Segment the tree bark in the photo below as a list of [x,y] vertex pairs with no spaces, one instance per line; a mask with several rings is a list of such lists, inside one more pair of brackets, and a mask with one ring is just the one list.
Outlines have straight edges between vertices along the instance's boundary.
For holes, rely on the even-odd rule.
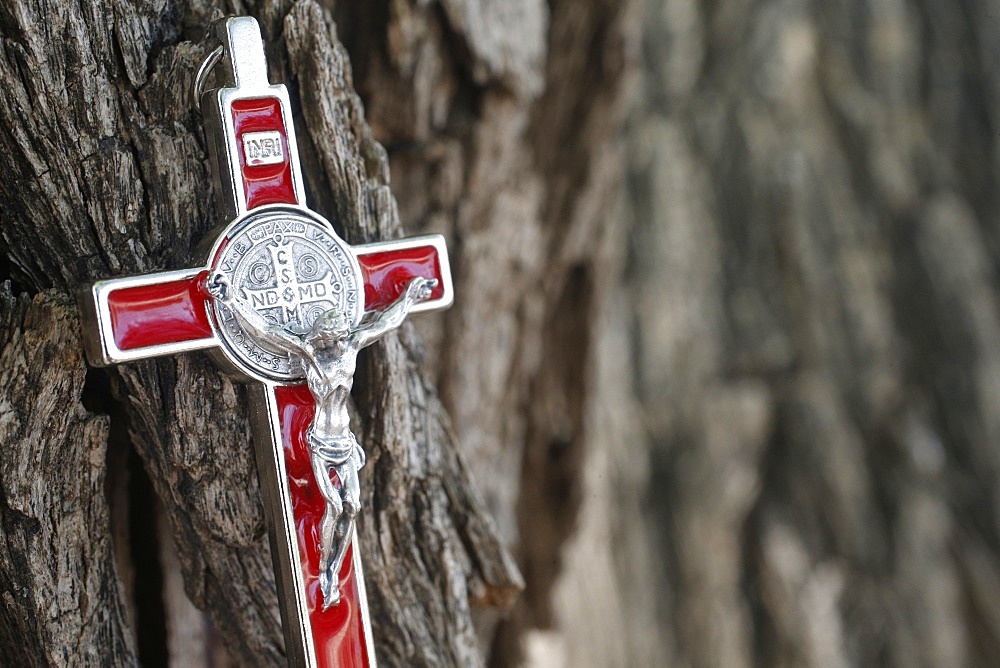
[[637,225],[633,252],[640,397],[654,446],[652,496],[663,559],[658,583],[671,664],[811,666],[871,665],[984,666],[1000,661],[1000,534],[997,515],[1000,310],[997,289],[998,69],[999,32],[993,3],[746,1],[661,0],[650,4],[644,48],[648,61],[644,101],[630,134],[630,205]]
[[[196,354],[88,371],[79,353],[79,321],[67,294],[93,280],[189,266],[195,243],[216,225],[203,131],[190,94],[193,75],[211,47],[201,41],[208,22],[232,10],[257,16],[266,37],[272,80],[289,84],[310,203],[354,244],[403,235],[430,229],[448,236],[458,292],[453,310],[406,326],[360,361],[353,398],[359,435],[368,452],[359,537],[364,548],[377,655],[383,665],[507,665],[519,659],[521,636],[531,627],[551,627],[551,582],[580,505],[585,456],[598,440],[588,420],[603,394],[588,381],[597,361],[598,326],[611,301],[615,264],[605,232],[621,162],[615,142],[637,48],[635,3],[614,0],[478,2],[473,0],[344,2],[90,2],[25,0],[0,6],[0,205],[0,277],[8,279],[0,303],[0,518],[4,605],[0,612],[0,660],[16,665],[111,664],[217,662],[219,637],[236,665],[279,665],[284,658],[274,585],[251,452],[245,389]],[[177,592],[179,567],[186,595],[213,625],[182,642],[183,630],[204,628]],[[529,590],[510,622],[498,623],[526,582]]]

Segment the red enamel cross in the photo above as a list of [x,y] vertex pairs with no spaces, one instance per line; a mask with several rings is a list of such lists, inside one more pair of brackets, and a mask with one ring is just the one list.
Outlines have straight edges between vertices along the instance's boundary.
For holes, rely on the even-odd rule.
[[204,92],[200,98],[217,186],[220,215],[231,223],[212,242],[202,264],[187,269],[97,282],[83,299],[88,359],[95,365],[109,365],[204,349],[226,369],[249,382],[258,470],[268,521],[289,665],[349,668],[376,665],[359,552],[353,543],[340,571],[341,601],[324,610],[319,585],[319,525],[325,507],[311,466],[306,431],[314,416],[314,400],[297,367],[275,352],[253,342],[219,308],[204,289],[205,277],[215,270],[243,278],[253,306],[277,322],[305,323],[324,309],[337,308],[348,314],[356,326],[362,312],[380,309],[395,301],[414,277],[438,279],[430,298],[416,305],[412,311],[437,310],[450,306],[453,292],[446,247],[440,234],[352,247],[340,240],[328,222],[306,208],[289,100],[285,86],[269,84],[259,28],[251,18],[229,18],[216,26],[222,45],[212,57],[226,64],[223,87]]

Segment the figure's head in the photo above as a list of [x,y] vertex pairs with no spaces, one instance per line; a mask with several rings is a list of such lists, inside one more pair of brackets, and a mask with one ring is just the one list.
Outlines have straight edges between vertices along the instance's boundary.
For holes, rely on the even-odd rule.
[[310,339],[323,342],[332,342],[346,338],[350,333],[350,325],[347,319],[341,312],[336,309],[330,309],[319,316],[312,325],[308,337]]

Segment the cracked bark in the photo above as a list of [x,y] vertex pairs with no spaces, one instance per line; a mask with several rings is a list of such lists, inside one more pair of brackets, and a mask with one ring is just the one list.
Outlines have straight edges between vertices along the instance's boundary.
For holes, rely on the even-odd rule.
[[[583,382],[596,357],[596,337],[587,335],[610,301],[613,266],[603,240],[618,167],[616,136],[636,44],[634,3],[521,0],[507,3],[382,1],[367,3],[173,1],[87,3],[53,0],[0,5],[0,204],[0,271],[11,280],[0,303],[0,353],[5,359],[0,417],[3,608],[0,612],[0,658],[20,666],[83,663],[134,664],[151,650],[136,640],[136,626],[150,623],[135,592],[152,559],[165,590],[159,602],[168,623],[161,644],[177,663],[218,657],[217,636],[239,665],[279,665],[282,641],[247,423],[245,390],[196,354],[88,372],[80,358],[76,314],[65,295],[93,279],[188,266],[194,244],[216,224],[202,129],[190,97],[192,78],[209,47],[201,42],[207,22],[231,11],[256,15],[266,35],[272,78],[290,85],[309,201],[354,243],[402,236],[440,230],[451,244],[458,295],[452,311],[411,323],[361,359],[354,396],[357,424],[369,456],[363,479],[365,511],[360,521],[377,654],[384,665],[475,665],[514,662],[524,629],[549,625],[547,581],[577,512],[583,457],[597,439],[585,417],[600,395]],[[159,503],[152,546],[136,546],[123,505],[147,477]],[[211,620],[214,630],[178,644],[179,629],[204,628],[178,594],[178,567],[187,597]],[[533,590],[510,622],[497,626],[524,583],[511,553],[519,558]],[[141,459],[143,471],[123,471],[131,447]]]

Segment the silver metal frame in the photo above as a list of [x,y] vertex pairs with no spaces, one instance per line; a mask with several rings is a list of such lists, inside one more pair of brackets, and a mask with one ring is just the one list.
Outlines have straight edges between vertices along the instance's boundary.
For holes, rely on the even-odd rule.
[[377,661],[375,653],[371,620],[369,610],[366,584],[360,551],[355,541],[358,531],[353,531],[351,536],[352,550],[352,560],[357,582],[360,612],[363,627],[369,631],[365,635],[366,649],[369,660],[370,668],[377,668]]

